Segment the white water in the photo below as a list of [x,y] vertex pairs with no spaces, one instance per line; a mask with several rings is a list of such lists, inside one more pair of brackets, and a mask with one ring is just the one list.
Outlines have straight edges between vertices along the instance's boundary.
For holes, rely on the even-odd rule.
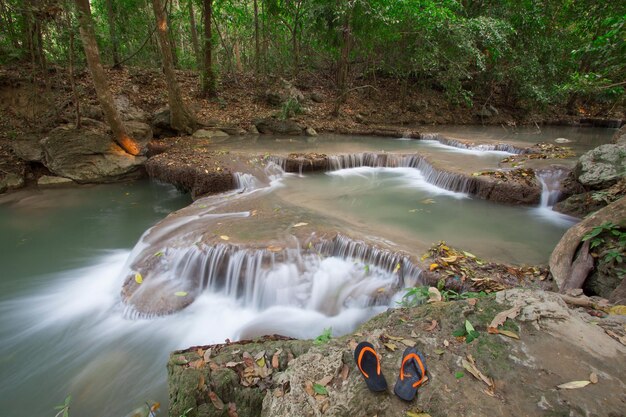
[[[13,404],[11,416],[53,415],[52,406],[70,392],[73,397],[72,415],[93,415],[120,416],[149,399],[167,403],[165,388],[165,364],[170,351],[194,345],[202,345],[269,333],[276,333],[303,338],[312,338],[322,333],[324,328],[332,327],[335,335],[349,332],[359,323],[387,308],[386,304],[373,307],[369,294],[380,288],[390,289],[397,281],[397,277],[373,266],[365,274],[363,264],[337,258],[309,258],[303,275],[294,264],[280,264],[266,273],[264,287],[259,289],[263,302],[252,308],[243,297],[237,298],[227,291],[205,291],[186,309],[173,315],[145,320],[126,320],[118,293],[122,283],[120,274],[129,255],[129,251],[117,251],[104,254],[93,261],[94,265],[40,278],[42,284],[31,294],[0,303],[0,326],[3,330],[0,355],[4,378],[0,383],[3,394],[0,405],[10,407],[4,401],[27,401],[34,394],[38,395],[39,414],[34,414],[32,404],[21,411]],[[17,361],[11,360],[16,354],[24,359]]]
[[534,210],[537,216],[559,225],[570,226],[576,223],[579,219],[554,211],[553,206],[557,203],[561,194],[560,188],[562,181],[566,178],[568,171],[560,169],[552,169],[535,172],[542,187],[541,197],[539,207]]
[[432,147],[437,148],[451,152],[476,156],[484,156],[488,157],[491,156],[496,155],[504,157],[509,156],[514,154],[514,153],[506,151],[497,150],[493,149],[493,145],[478,145],[471,147],[463,148],[442,143],[437,140],[423,139],[425,140],[421,140],[422,143]]

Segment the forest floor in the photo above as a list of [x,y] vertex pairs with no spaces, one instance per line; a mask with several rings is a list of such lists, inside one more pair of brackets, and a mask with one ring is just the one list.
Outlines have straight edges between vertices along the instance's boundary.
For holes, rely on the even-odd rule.
[[[293,85],[304,95],[303,112],[292,118],[301,125],[313,128],[321,132],[375,132],[387,127],[420,130],[425,126],[460,124],[475,125],[486,124],[510,127],[526,124],[576,124],[583,118],[624,119],[626,114],[624,100],[603,104],[579,103],[574,111],[559,106],[537,107],[521,107],[508,104],[506,98],[497,91],[474,97],[473,105],[449,103],[444,92],[429,87],[421,87],[415,83],[380,77],[354,80],[346,100],[336,114],[337,90],[331,74],[321,71],[317,73],[303,73]],[[27,135],[44,136],[55,127],[75,120],[75,106],[68,69],[51,66],[47,74],[34,74],[28,67],[18,66],[0,67],[0,169],[4,172],[23,172],[24,164],[14,156],[9,145],[12,140]],[[230,126],[250,130],[255,120],[282,113],[281,105],[271,105],[268,97],[284,88],[286,81],[277,76],[260,77],[253,74],[227,75],[220,80],[218,98],[201,98],[198,72],[180,70],[177,74],[185,102],[200,122],[222,126]],[[114,97],[125,97],[131,105],[145,112],[148,119],[157,111],[167,106],[167,90],[163,74],[159,69],[125,67],[117,70],[107,69],[108,81]],[[94,109],[101,114],[89,72],[84,69],[77,71],[74,78],[81,109],[81,117],[95,118]],[[490,116],[483,115],[483,109],[489,110]]]

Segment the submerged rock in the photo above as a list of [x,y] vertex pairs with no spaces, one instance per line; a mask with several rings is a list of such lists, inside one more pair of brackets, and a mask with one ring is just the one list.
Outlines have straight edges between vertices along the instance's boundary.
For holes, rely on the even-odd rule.
[[[625,347],[606,333],[603,328],[619,327],[613,315],[601,320],[569,309],[557,294],[535,290],[508,290],[470,303],[466,300],[428,304],[412,308],[392,309],[370,320],[354,333],[322,343],[305,340],[287,340],[276,336],[240,342],[198,347],[172,353],[168,366],[170,404],[169,415],[177,416],[190,408],[189,416],[213,417],[236,414],[240,417],[317,416],[404,416],[409,411],[418,409],[433,415],[483,416],[490,415],[537,415],[544,413],[581,416],[599,414],[620,415],[625,397],[620,381],[626,370]],[[414,345],[424,354],[429,374],[429,381],[420,388],[417,398],[408,404],[392,394],[405,347]],[[369,391],[354,362],[353,351],[357,343],[366,340],[372,343],[380,355],[382,372],[389,385],[388,391],[378,394]],[[502,327],[517,336],[518,340],[487,332],[487,328],[496,315],[512,306],[519,306],[519,315]],[[578,390],[557,390],[558,385],[575,380],[586,380],[593,371],[602,381]],[[451,335],[468,320],[480,336],[470,343]],[[481,380],[475,370],[485,376]]]
[[54,176],[50,176],[44,175],[38,179],[37,184],[40,188],[47,187],[63,186],[73,184],[75,183],[71,179],[62,177]]

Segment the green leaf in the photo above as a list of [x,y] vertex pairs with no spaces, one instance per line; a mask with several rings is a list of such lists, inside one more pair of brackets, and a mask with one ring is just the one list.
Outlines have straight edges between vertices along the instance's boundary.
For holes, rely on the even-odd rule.
[[464,376],[464,372],[460,371],[456,371],[458,372],[455,372],[455,378],[458,379],[462,378]]
[[466,320],[465,323],[465,327],[467,334],[469,334],[471,335],[473,331],[475,331],[474,327],[472,325],[469,321],[470,320]]
[[313,386],[313,391],[314,389],[315,393],[322,395],[328,395],[328,393],[327,389],[323,385],[316,383]]
[[456,329],[452,334],[453,336],[458,337],[462,337],[466,335],[466,333],[465,329]]
[[161,251],[159,251],[154,254],[155,257],[159,257],[163,256],[163,252]]

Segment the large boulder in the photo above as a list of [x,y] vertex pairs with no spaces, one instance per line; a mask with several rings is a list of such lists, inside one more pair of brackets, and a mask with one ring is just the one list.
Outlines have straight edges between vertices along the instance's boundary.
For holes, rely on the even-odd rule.
[[229,137],[229,134],[220,129],[199,129],[194,132],[192,136],[197,139],[206,139],[221,138],[225,138]]
[[43,188],[71,185],[75,183],[71,179],[62,177],[54,176],[50,176],[44,175],[37,180],[38,187]]
[[10,143],[11,148],[17,157],[24,161],[31,162],[41,162],[43,159],[43,149],[40,143],[41,137],[36,135],[24,135],[24,136],[13,141]]
[[263,134],[273,134],[296,135],[301,135],[303,131],[302,127],[292,120],[288,119],[284,120],[275,118],[266,118],[255,121],[255,125],[258,131]]
[[587,187],[594,189],[600,189],[607,188],[614,184],[620,179],[626,175],[626,145],[610,144],[605,144],[591,150],[581,156],[577,164],[574,172],[580,183]]
[[72,125],[66,125],[52,130],[49,135],[41,141],[44,151],[44,165],[54,174],[71,179],[80,183],[104,183],[140,177],[143,173],[142,166],[146,158],[129,155],[113,142],[109,134],[96,130],[75,130]]
[[20,188],[24,186],[24,177],[16,173],[8,173],[4,175],[0,175],[0,194],[6,191],[15,189]]
[[154,137],[170,137],[175,136],[179,133],[171,126],[171,114],[169,108],[164,108],[159,110],[152,116],[151,120],[151,124],[153,131]]
[[274,106],[278,106],[289,101],[293,101],[302,104],[304,101],[304,97],[303,93],[290,82],[281,78],[279,85],[265,91],[264,98],[267,103]]
[[[557,245],[551,255],[549,264],[551,273],[560,290],[566,290],[573,276],[577,273],[576,269],[581,259],[587,255],[587,250],[583,246],[582,238],[596,227],[607,222],[611,222],[626,229],[626,198],[622,198],[591,215],[568,230]],[[609,269],[599,267],[602,260],[596,260],[595,265],[598,271],[594,273],[594,279],[586,284],[593,292],[611,298],[611,293],[621,284],[622,278],[616,279],[611,273],[605,274]],[[582,276],[583,284],[587,276]]]
[[114,101],[122,120],[129,121],[133,120],[136,121],[145,122],[148,120],[148,116],[146,112],[141,109],[137,107],[132,105],[128,97],[124,95],[120,95],[115,97]]

